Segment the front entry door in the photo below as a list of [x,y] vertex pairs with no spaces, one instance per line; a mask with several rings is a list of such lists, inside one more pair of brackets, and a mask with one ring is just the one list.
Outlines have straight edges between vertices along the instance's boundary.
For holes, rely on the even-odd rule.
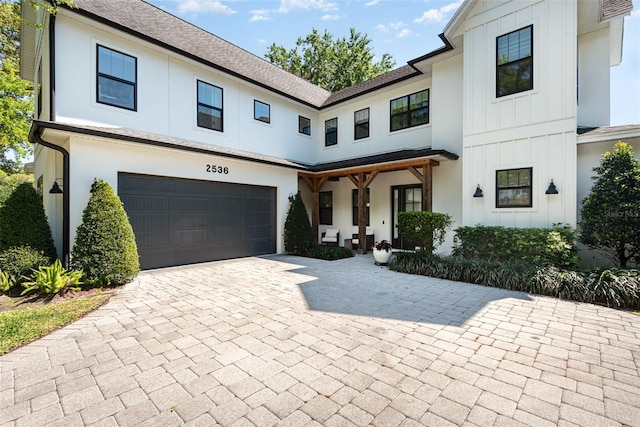
[[392,193],[392,205],[393,209],[392,216],[392,225],[393,237],[392,242],[393,248],[401,249],[414,250],[416,245],[408,241],[399,235],[397,226],[398,222],[398,213],[408,211],[422,211],[422,205],[423,197],[421,184],[414,185],[396,186],[391,187]]

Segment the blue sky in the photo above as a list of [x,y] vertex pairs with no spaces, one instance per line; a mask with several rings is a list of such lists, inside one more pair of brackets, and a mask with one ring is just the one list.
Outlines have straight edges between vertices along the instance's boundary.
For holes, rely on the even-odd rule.
[[[462,2],[453,0],[241,0],[146,0],[262,58],[270,44],[275,43],[288,49],[293,48],[298,37],[306,36],[314,28],[322,32],[326,29],[336,38],[348,35],[351,27],[368,36],[372,41],[373,52],[379,57],[385,53],[392,54],[397,67],[443,45],[438,36]],[[622,64],[611,69],[611,124],[640,124],[640,8],[637,0],[632,16],[625,18],[624,50]]]

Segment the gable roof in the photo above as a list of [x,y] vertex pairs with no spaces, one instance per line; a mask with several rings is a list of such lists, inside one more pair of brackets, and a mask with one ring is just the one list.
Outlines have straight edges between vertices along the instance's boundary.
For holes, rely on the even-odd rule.
[[620,15],[629,13],[633,9],[633,4],[632,0],[602,0],[601,11],[601,19],[604,20]]

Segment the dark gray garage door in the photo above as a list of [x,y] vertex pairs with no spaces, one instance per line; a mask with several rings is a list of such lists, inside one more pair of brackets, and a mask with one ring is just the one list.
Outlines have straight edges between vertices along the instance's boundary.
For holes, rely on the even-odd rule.
[[132,174],[118,173],[118,192],[132,225],[135,234],[142,269],[154,268],[273,253],[276,251],[276,188],[267,187]]

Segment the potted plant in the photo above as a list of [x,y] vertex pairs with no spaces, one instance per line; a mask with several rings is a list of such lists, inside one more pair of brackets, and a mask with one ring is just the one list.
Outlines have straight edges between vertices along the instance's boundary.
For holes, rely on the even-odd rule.
[[373,254],[375,261],[376,265],[384,265],[388,264],[392,254],[392,246],[390,242],[386,240],[382,240],[375,243],[373,250]]

